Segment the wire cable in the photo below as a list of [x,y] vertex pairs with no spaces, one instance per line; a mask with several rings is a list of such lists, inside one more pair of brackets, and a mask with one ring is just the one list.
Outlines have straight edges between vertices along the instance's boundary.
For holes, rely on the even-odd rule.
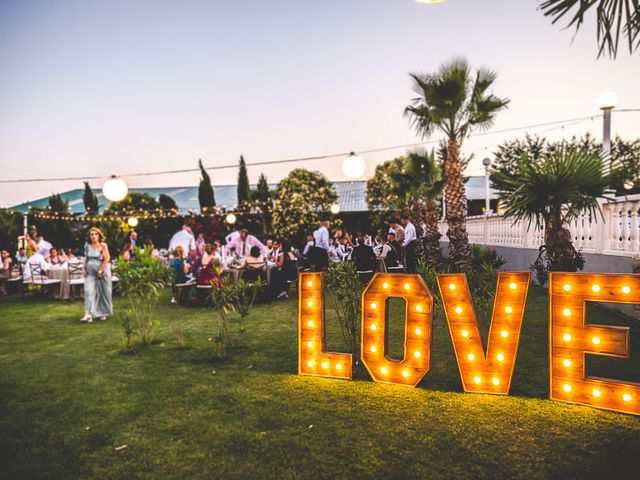
[[[600,115],[590,115],[581,117],[509,128],[494,131],[480,132],[470,135],[469,138],[479,137],[543,127],[564,124],[572,125],[587,120],[593,120]],[[5,179],[0,179],[0,184],[11,183],[23,183],[97,180],[107,178],[111,175],[92,175],[90,176],[62,177],[54,178]],[[330,154],[276,160],[246,163],[246,167],[255,166],[272,165],[328,159],[349,155],[349,151]],[[362,150],[356,150],[360,154],[368,154],[401,149],[412,148],[439,143],[441,140],[428,140],[428,141]],[[129,178],[134,177],[143,177],[161,175],[199,172],[200,168],[181,169],[149,172],[125,173],[118,176]],[[203,167],[207,170],[219,170],[237,168],[238,163]],[[640,109],[622,109],[613,111],[623,113],[640,111]]]

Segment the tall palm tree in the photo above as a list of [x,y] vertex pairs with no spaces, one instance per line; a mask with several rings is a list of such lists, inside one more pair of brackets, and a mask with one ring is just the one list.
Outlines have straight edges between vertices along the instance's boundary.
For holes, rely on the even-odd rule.
[[567,224],[585,212],[595,219],[601,212],[598,198],[606,198],[605,193],[608,186],[615,182],[619,172],[615,170],[607,172],[605,167],[606,163],[601,154],[571,147],[562,147],[556,150],[545,153],[541,160],[535,160],[524,154],[519,164],[519,175],[515,176],[502,172],[494,172],[491,177],[493,187],[500,191],[500,198],[505,204],[505,217],[512,217],[516,221],[525,220],[544,232],[544,243],[541,247],[538,259],[533,267],[541,284],[546,283],[549,271],[577,271],[582,269],[584,262],[581,255],[575,250]]
[[440,130],[447,136],[447,157],[444,163],[445,197],[451,265],[455,271],[466,271],[469,265],[469,256],[470,252],[465,223],[466,211],[463,171],[460,159],[460,146],[464,139],[475,129],[487,129],[492,125],[497,112],[507,107],[509,100],[505,98],[499,98],[488,92],[497,77],[497,73],[481,68],[473,75],[466,59],[456,58],[442,65],[436,73],[430,74],[410,73],[413,83],[413,88],[417,95],[404,111],[416,131],[425,138]]
[[602,56],[605,51],[613,58],[617,56],[620,37],[625,35],[630,54],[640,50],[640,0],[545,0],[540,7],[545,16],[551,16],[554,24],[568,15],[572,15],[568,23],[568,27],[575,26],[577,32],[583,23],[588,11],[596,6],[597,39],[599,46],[598,57]]

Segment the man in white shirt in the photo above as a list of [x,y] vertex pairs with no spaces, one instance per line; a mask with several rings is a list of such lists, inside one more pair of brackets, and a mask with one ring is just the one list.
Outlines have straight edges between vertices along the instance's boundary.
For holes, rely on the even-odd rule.
[[417,237],[416,234],[416,229],[407,216],[403,216],[401,220],[404,227],[404,239],[402,244],[405,252],[406,273],[416,273],[416,263],[415,254]]
[[310,252],[308,256],[309,262],[314,268],[317,271],[324,271],[328,266],[329,259],[328,255],[329,245],[329,237],[330,239],[329,230],[330,222],[326,219],[321,222],[320,226],[313,234],[315,245],[314,247],[310,248]]
[[191,256],[195,256],[195,239],[191,229],[188,224],[184,224],[181,230],[174,234],[170,241],[169,246],[169,250],[174,251],[180,245],[183,249],[183,254],[184,258]]
[[40,272],[37,273],[38,275],[37,280],[41,280],[40,274],[46,275],[51,266],[45,259],[44,255],[41,253],[36,253],[30,257],[29,257],[23,268],[23,279],[28,279],[32,277],[32,273],[36,273],[31,271],[35,268],[39,268]]
[[226,255],[230,255],[232,250],[241,258],[249,256],[251,247],[255,246],[259,248],[261,256],[267,256],[266,248],[264,244],[254,236],[249,234],[248,229],[240,229],[238,235],[225,246]]

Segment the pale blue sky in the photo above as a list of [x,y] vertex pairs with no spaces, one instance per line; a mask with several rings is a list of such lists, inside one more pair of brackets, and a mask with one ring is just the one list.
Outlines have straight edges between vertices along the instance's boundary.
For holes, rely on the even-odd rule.
[[[498,115],[495,130],[598,113],[594,100],[604,89],[618,92],[621,108],[640,108],[640,59],[623,52],[617,60],[597,59],[594,26],[589,24],[572,42],[573,33],[554,26],[536,10],[539,2],[531,0],[451,0],[434,6],[408,0],[142,1],[14,1],[0,0],[0,179],[40,176],[96,175],[194,167],[199,157],[208,165],[234,163],[242,152],[249,162],[305,156],[410,143],[418,140],[401,113],[412,97],[408,71],[432,71],[454,55],[465,55],[472,65],[490,67],[499,73],[494,93],[511,98],[510,109]],[[80,182],[0,186],[0,206],[82,186]],[[465,152],[477,155],[468,173],[482,172],[480,161],[500,140],[521,136],[523,132],[474,138],[464,145]],[[128,180],[131,186],[196,185],[197,173]],[[640,114],[614,114],[613,132],[628,138],[639,137]],[[302,163],[303,167],[321,170],[334,180],[343,180],[339,159]],[[547,133],[554,138],[590,130],[599,135],[602,123],[597,119]],[[263,170],[272,182],[284,177],[293,165],[249,169],[252,182]],[[236,170],[213,172],[214,184],[235,183]],[[366,156],[369,176],[376,164],[403,151]]]

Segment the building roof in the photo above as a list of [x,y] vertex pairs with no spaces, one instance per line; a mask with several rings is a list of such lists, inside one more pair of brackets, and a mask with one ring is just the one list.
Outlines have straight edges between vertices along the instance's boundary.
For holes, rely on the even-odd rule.
[[[338,203],[341,208],[341,212],[362,212],[367,211],[366,194],[366,181],[360,180],[358,181],[341,181],[333,182],[338,198]],[[198,187],[157,187],[155,188],[130,188],[135,192],[146,193],[157,199],[162,193],[174,199],[182,214],[191,211],[199,211]],[[218,205],[231,209],[237,205],[237,185],[232,185],[214,186],[215,201]],[[84,213],[84,206],[82,198],[85,189],[75,189],[60,194],[63,201],[68,201],[71,211],[79,214]],[[484,199],[485,192],[484,177],[470,177],[466,184],[467,199],[472,200]],[[39,199],[14,206],[10,209],[26,213],[30,208],[47,208],[49,197],[44,197]],[[103,195],[101,190],[93,189],[101,208],[109,207],[110,203]],[[492,189],[490,193],[491,198],[497,198],[496,191]],[[269,187],[274,190],[277,186],[273,184]]]

